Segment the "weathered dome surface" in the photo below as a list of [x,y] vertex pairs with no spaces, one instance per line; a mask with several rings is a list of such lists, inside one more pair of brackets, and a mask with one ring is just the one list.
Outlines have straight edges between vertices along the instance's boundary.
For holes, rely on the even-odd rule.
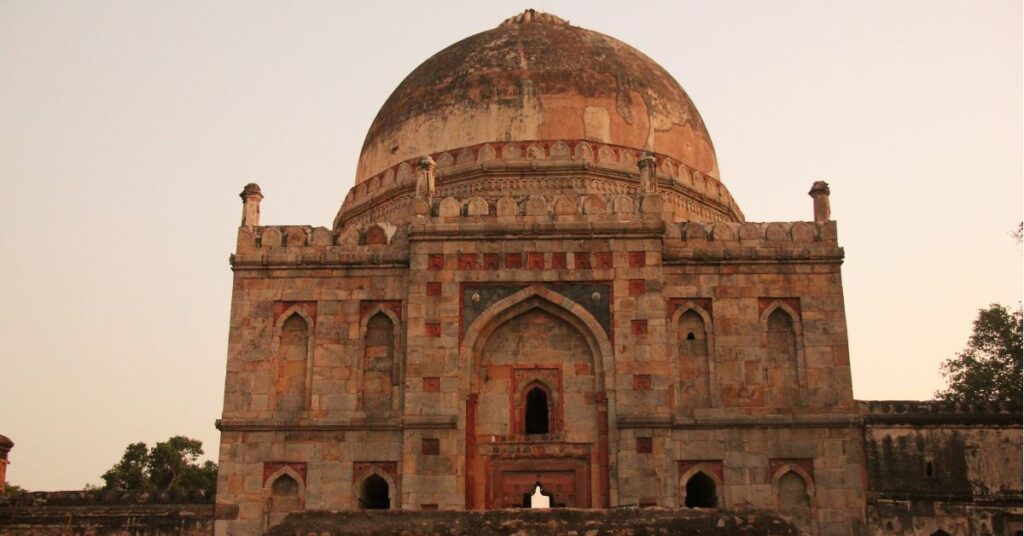
[[582,139],[655,152],[672,157],[709,176],[719,177],[714,148],[701,118],[689,97],[671,75],[641,52],[609,36],[572,26],[557,17],[528,10],[493,29],[467,38],[435,54],[406,77],[381,108],[367,133],[357,170],[357,184],[398,163],[428,154],[495,141],[566,140]]

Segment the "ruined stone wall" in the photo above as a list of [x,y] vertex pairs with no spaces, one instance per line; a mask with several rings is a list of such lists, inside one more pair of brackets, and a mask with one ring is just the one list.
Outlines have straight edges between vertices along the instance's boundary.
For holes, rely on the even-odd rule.
[[940,530],[950,535],[967,534],[1015,535],[1022,530],[1022,462],[1021,409],[1003,405],[964,406],[938,402],[906,402],[879,401],[864,403],[866,464],[869,479],[868,516],[873,534],[917,534],[930,535]]
[[91,491],[87,492],[35,492],[13,497],[0,498],[0,534],[16,536],[37,536],[63,534],[75,534],[95,536],[209,536],[213,534],[213,506],[211,498],[200,495],[174,495],[111,491],[102,492]]
[[516,534],[551,536],[570,534],[586,534],[590,536],[621,536],[637,534],[685,534],[767,536],[797,535],[797,530],[784,519],[769,512],[748,510],[716,512],[657,508],[623,508],[603,511],[564,509],[543,511],[533,510],[507,510],[444,512],[308,512],[291,515],[281,524],[270,531],[269,535],[317,534],[323,536],[378,536],[400,534],[412,536],[447,534],[454,536],[510,536]]

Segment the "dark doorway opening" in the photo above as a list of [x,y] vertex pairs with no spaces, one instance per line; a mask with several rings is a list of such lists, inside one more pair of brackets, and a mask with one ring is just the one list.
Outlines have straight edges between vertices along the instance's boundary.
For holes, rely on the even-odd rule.
[[363,481],[359,502],[362,509],[390,509],[389,488],[388,483],[381,477],[377,475],[371,475]]
[[703,472],[698,472],[689,479],[686,486],[685,506],[689,508],[717,508],[717,501],[716,486],[714,480]]
[[527,435],[538,434],[545,434],[549,433],[549,411],[547,394],[540,387],[535,387],[528,392],[526,399],[525,424],[525,432]]

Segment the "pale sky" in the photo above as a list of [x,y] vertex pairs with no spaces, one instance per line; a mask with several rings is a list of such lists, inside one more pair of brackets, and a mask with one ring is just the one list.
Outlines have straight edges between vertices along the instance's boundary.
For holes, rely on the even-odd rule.
[[964,347],[977,309],[995,301],[1014,305],[1021,297],[1021,249],[1009,236],[1022,216],[1022,10],[1020,1],[837,1],[491,2],[42,1],[0,1],[0,381],[0,432],[15,441],[7,480],[33,490],[76,489],[99,480],[131,441],[153,443],[178,434],[199,438],[215,458],[219,436],[213,425],[221,410],[232,274],[227,263],[242,210],[238,193],[249,180],[263,187],[262,223],[329,225],[352,182],[362,140],[377,110],[405,75],[436,51],[532,6],[629,43],[659,62],[683,85],[701,112],[716,148],[723,179],[750,221],[811,220],[809,188],[814,179],[827,179],[847,259],[843,268],[855,396],[860,399],[927,399],[943,385],[938,364]]

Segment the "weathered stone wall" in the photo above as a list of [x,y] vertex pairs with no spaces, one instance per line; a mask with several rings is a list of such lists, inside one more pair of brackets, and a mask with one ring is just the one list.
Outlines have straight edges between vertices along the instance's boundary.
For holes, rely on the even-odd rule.
[[35,492],[13,497],[0,498],[0,534],[18,536],[68,535],[99,536],[208,536],[213,534],[214,509],[212,499],[201,494],[172,495],[129,492]]
[[765,511],[725,511],[717,512],[652,508],[625,508],[609,510],[562,509],[542,511],[534,510],[508,510],[440,512],[307,512],[292,515],[270,531],[270,535],[291,536],[295,534],[317,534],[323,536],[375,536],[392,535],[425,536],[437,534],[456,536],[479,536],[520,535],[551,536],[571,534],[594,536],[612,536],[670,534],[740,535],[748,536],[794,535],[799,533],[785,519]]
[[1021,410],[1007,405],[964,406],[937,402],[878,401],[864,403],[866,464],[869,482],[868,501],[868,518],[873,534],[932,534],[939,529],[950,535],[965,534],[1015,534],[1022,529],[1022,445]]
[[[804,530],[848,535],[861,523],[863,451],[850,384],[835,224],[667,224],[657,194],[606,203],[567,195],[554,198],[435,200],[432,210],[395,229],[384,222],[359,228],[257,227],[240,229],[224,417],[218,518],[235,533],[256,533],[295,509],[355,509],[366,505],[366,482],[373,475],[386,481],[389,507],[408,510],[489,508],[510,505],[541,480],[557,502],[571,506],[686,505],[687,483],[698,473],[712,480],[715,507],[790,508]],[[305,387],[305,410],[286,414],[273,405],[274,393],[295,388],[294,378],[281,380],[281,355],[294,356],[306,344]],[[525,395],[533,385],[541,386],[551,409],[549,434],[525,436]],[[294,498],[274,496],[274,483],[284,475],[298,482]],[[309,339],[288,334],[288,319],[307,323]],[[389,411],[366,410],[390,388]],[[599,203],[608,211],[587,211]]]

